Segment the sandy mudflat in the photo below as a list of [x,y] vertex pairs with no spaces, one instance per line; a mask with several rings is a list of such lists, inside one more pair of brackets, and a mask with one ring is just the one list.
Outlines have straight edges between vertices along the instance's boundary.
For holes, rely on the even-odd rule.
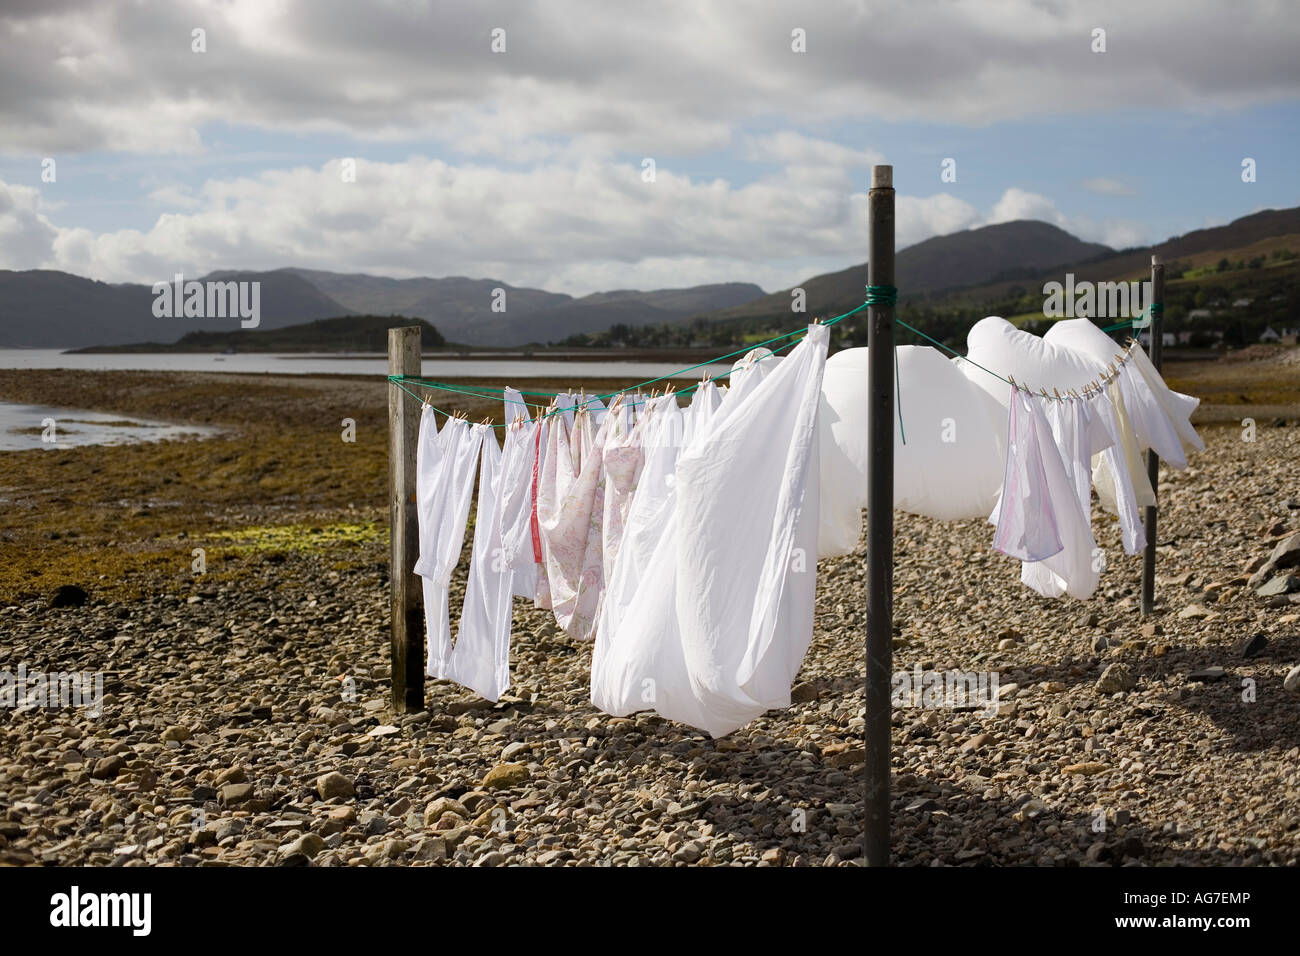
[[[117,865],[466,863],[621,864],[857,864],[861,837],[863,554],[820,564],[817,631],[791,706],[718,741],[646,714],[611,720],[587,703],[590,648],[558,632],[546,614],[516,601],[512,694],[494,707],[447,683],[430,686],[428,712],[396,719],[388,707],[384,382],[192,374],[0,372],[0,400],[89,408],[226,429],[208,441],[0,453],[0,669],[103,671],[107,696],[100,718],[76,709],[0,709],[0,862]],[[895,667],[996,672],[1005,697],[999,714],[899,707],[895,712],[894,852],[900,864],[1297,864],[1300,856],[1300,695],[1284,692],[1283,677],[1300,662],[1300,596],[1261,597],[1247,583],[1248,565],[1300,529],[1300,416],[1288,391],[1257,368],[1225,408],[1275,406],[1287,424],[1261,417],[1253,444],[1237,425],[1205,427],[1207,447],[1184,473],[1163,472],[1158,615],[1143,621],[1135,607],[1140,558],[1123,556],[1115,522],[1096,511],[1093,526],[1109,561],[1098,596],[1087,602],[1043,600],[1019,584],[1017,563],[989,551],[990,527],[898,516]],[[67,584],[89,592],[85,606],[50,608],[51,595]],[[1101,693],[1098,679],[1110,672],[1129,691]],[[357,442],[341,442],[341,419],[355,419]],[[206,574],[193,572],[194,548],[204,548]]]

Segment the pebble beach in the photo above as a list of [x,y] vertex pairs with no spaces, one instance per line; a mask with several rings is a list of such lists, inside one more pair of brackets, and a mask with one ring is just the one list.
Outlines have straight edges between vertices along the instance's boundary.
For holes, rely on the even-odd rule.
[[[774,711],[719,741],[649,713],[611,719],[588,702],[591,647],[559,632],[550,614],[515,599],[511,691],[493,705],[450,683],[429,682],[426,712],[397,716],[389,702],[385,383],[361,378],[105,372],[67,380],[52,371],[0,371],[0,399],[146,416],[215,430],[208,439],[0,453],[0,671],[102,673],[102,712],[25,702],[0,708],[0,864],[123,866],[641,865],[854,866],[862,864],[865,552],[819,563],[816,632],[787,711]],[[1019,563],[990,551],[991,526],[896,515],[894,671],[912,673],[959,671],[997,675],[990,706],[894,707],[893,859],[900,866],[1296,865],[1300,853],[1300,416],[1289,392],[1272,390],[1269,411],[1246,441],[1237,410],[1205,412],[1205,448],[1183,473],[1162,467],[1156,613],[1139,615],[1140,558],[1123,555],[1117,522],[1094,504],[1093,528],[1108,563],[1097,595],[1087,602],[1043,599],[1019,584]],[[462,600],[469,537],[452,588],[452,608]],[[471,417],[500,410],[471,400]],[[355,442],[343,441],[343,419],[354,421]]]

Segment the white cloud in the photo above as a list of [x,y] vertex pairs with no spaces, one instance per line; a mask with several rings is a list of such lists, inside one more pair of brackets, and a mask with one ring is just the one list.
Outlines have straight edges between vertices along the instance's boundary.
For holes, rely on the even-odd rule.
[[1066,216],[1049,197],[1013,187],[1006,190],[993,208],[987,222],[994,223],[1028,219],[1049,222],[1087,241],[1098,242],[1117,249],[1144,244],[1152,240],[1148,226],[1132,220],[1108,219],[1099,222],[1085,216]]
[[[643,182],[639,164],[590,161],[511,169],[417,157],[398,163],[358,161],[356,182],[342,182],[338,159],[318,166],[269,170],[254,176],[209,180],[192,192],[161,184],[151,195],[159,201],[178,200],[148,228],[96,232],[52,224],[38,190],[0,184],[0,252],[19,268],[52,267],[106,281],[156,282],[179,271],[195,275],[222,268],[269,269],[288,265],[399,276],[463,274],[575,294],[620,287],[661,288],[724,281],[752,281],[769,290],[787,287],[820,272],[836,270],[866,259],[867,203],[852,170],[875,157],[827,152],[828,166],[779,167],[769,175],[739,186],[720,179],[694,179],[660,166],[655,182]],[[901,248],[934,236],[1023,217],[1049,221],[1085,238],[1125,247],[1145,238],[1138,224],[1066,217],[1043,195],[1012,187],[986,212],[948,193],[897,197],[896,241]],[[788,138],[775,145],[810,161],[820,153]]]
[[188,187],[181,184],[165,184],[152,189],[147,196],[147,202],[151,205],[182,209],[194,209],[201,205],[200,200],[192,194]]
[[[1234,109],[1295,95],[1300,22],[1269,0],[1214,5],[1108,0],[1083,7],[1021,0],[969,5],[843,0],[793,7],[776,3],[670,0],[652,4],[611,4],[563,0],[528,6],[495,0],[466,4],[395,0],[358,7],[352,0],[70,0],[56,4],[27,3],[0,13],[0,114],[5,150],[43,153],[98,149],[185,153],[200,149],[204,126],[220,120],[275,131],[327,131],[375,140],[446,138],[478,156],[553,149],[556,136],[589,152],[662,153],[719,148],[748,120],[780,118],[809,126],[861,118],[983,124],[1003,119],[1130,108],[1136,88],[1148,109]],[[1108,28],[1109,53],[1092,54],[1089,34],[1098,23]],[[201,25],[207,32],[207,53],[190,52],[190,30]],[[490,52],[489,30],[507,28],[507,53]],[[807,53],[790,51],[791,27],[807,30]]]
[[1098,195],[1122,197],[1135,195],[1135,191],[1131,186],[1118,179],[1106,177],[1095,177],[1084,180],[1082,184],[1085,189]]
[[831,167],[860,168],[883,162],[883,154],[873,149],[855,149],[831,141],[810,137],[795,131],[788,130],[770,134],[749,136],[746,140],[744,155],[749,161],[773,163],[803,168],[812,167]]
[[1058,211],[1053,201],[1044,196],[1026,191],[1016,187],[1007,189],[993,208],[988,221],[994,223],[1031,219],[1044,221],[1063,226],[1066,220],[1064,215]]
[[[974,206],[949,194],[943,193],[924,198],[898,195],[896,199],[896,246],[903,247],[914,244],[932,236],[952,233],[988,223]],[[864,230],[866,221],[864,207],[863,218]]]
[[36,189],[7,184],[0,180],[0,261],[7,267],[15,270],[38,268],[49,261],[57,231],[40,210],[40,194]]

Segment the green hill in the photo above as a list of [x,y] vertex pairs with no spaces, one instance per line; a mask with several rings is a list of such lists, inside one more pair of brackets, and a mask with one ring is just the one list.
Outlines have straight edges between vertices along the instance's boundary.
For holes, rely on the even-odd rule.
[[435,327],[425,320],[398,316],[381,316],[365,315],[324,319],[278,329],[236,330],[225,332],[190,332],[173,344],[144,343],[132,345],[102,346],[74,350],[81,353],[132,352],[369,352],[383,353],[387,351],[387,329],[395,327],[416,325],[421,328],[422,348],[437,348],[445,345],[445,340]]

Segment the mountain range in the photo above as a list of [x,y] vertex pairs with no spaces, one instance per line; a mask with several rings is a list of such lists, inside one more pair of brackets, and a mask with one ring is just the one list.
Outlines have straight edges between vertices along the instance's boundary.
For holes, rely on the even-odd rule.
[[[790,322],[792,289],[767,294],[753,283],[720,283],[680,289],[607,291],[579,297],[508,285],[505,281],[459,277],[401,279],[284,267],[267,272],[216,271],[201,280],[261,282],[261,330],[271,330],[334,317],[399,315],[430,321],[448,342],[476,346],[507,346],[560,341],[572,335],[604,331],[614,325],[643,326],[700,319]],[[992,225],[932,238],[897,252],[895,283],[905,295],[932,299],[986,297],[1010,286],[1070,269],[1081,278],[1102,279],[1142,272],[1153,250],[1170,258],[1244,246],[1268,237],[1300,233],[1299,209],[1261,211],[1220,227],[1198,230],[1153,246],[1119,251],[1079,239],[1052,224],[1024,220]],[[53,270],[0,271],[0,347],[69,348],[151,342],[169,344],[194,331],[228,332],[238,327],[238,319],[158,318],[153,315],[154,294],[148,285],[104,283]],[[839,314],[861,303],[868,268],[863,264],[801,281],[809,317]]]

